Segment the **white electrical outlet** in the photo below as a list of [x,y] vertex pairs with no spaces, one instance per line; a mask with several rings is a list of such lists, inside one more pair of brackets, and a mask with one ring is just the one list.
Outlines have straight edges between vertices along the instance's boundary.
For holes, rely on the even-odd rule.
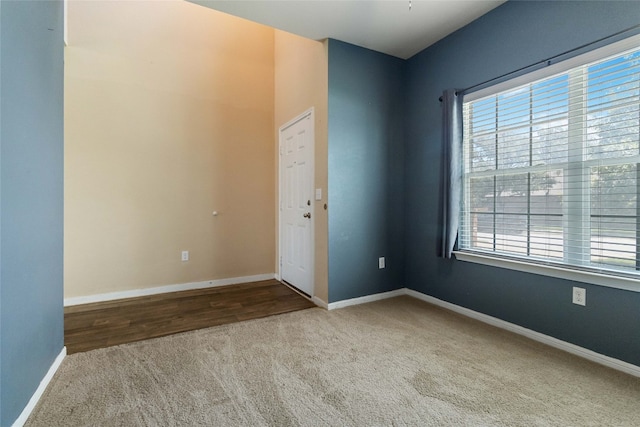
[[385,258],[383,257],[379,257],[379,269],[384,269],[385,267]]
[[181,256],[181,260],[184,261],[189,261],[189,251],[182,251]]
[[572,302],[577,305],[586,306],[586,289],[583,288],[573,287],[573,293]]

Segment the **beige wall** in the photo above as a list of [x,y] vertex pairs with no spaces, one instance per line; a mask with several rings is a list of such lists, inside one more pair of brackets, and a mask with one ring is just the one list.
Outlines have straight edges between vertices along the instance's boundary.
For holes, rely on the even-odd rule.
[[[276,194],[274,122],[274,30],[185,2],[70,1],[68,12],[69,46],[65,48],[65,298],[274,272],[276,241],[274,230]],[[180,262],[181,250],[190,250],[191,261]]]
[[[328,66],[327,43],[314,41],[288,33],[276,30],[275,35],[275,137],[277,142],[279,127],[314,106],[315,114],[315,188],[322,188],[323,201],[315,201],[315,260],[314,295],[324,301],[328,302],[328,219],[327,212],[323,207],[327,200],[327,170]],[[276,166],[278,154],[275,152]]]

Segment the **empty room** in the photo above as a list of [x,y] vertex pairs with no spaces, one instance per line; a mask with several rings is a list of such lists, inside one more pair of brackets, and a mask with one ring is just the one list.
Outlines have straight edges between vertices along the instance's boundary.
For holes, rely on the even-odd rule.
[[399,0],[375,1],[60,0],[2,1],[0,10],[0,426],[386,425],[637,425],[640,418],[640,26],[640,1]]

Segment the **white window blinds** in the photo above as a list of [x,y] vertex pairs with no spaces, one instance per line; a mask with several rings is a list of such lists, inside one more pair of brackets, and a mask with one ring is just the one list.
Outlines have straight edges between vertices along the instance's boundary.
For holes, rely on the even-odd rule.
[[460,249],[582,268],[640,275],[640,54],[640,45],[633,49],[513,88],[464,102],[464,131],[462,224],[459,239]]

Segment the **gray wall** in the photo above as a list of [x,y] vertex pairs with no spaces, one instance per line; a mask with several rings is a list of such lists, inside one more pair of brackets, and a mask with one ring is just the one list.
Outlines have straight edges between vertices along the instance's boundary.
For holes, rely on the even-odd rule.
[[63,285],[62,281],[63,221],[63,18],[61,1],[0,1],[0,92],[0,314],[0,426],[10,426],[23,410],[63,346]]
[[[329,212],[329,302],[383,292],[401,287],[403,271],[403,228],[402,224],[403,182],[403,121],[404,61],[393,57],[330,39],[329,43],[328,156],[329,184],[328,198]],[[387,268],[378,270],[378,259],[381,255],[386,257]]]
[[[472,309],[640,366],[640,293],[636,293],[461,262],[437,258],[439,197],[441,166],[441,113],[438,98],[444,88],[465,88],[625,29],[640,23],[640,2],[528,2],[510,1],[407,61],[407,79],[406,106],[407,116],[405,156],[406,174],[405,203],[406,250],[405,283],[410,288],[455,304]],[[587,289],[587,307],[571,304],[571,291],[575,284]]]

